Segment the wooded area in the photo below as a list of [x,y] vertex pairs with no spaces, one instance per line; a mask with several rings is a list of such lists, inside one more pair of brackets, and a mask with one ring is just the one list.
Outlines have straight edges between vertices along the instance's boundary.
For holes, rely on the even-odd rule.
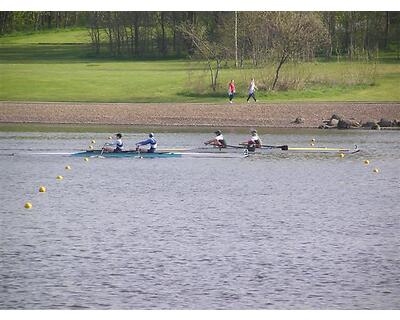
[[[21,31],[27,32],[61,28],[78,27],[88,28],[91,38],[94,51],[98,54],[102,53],[117,57],[187,57],[199,52],[199,49],[181,26],[190,26],[197,30],[201,30],[203,38],[211,43],[217,43],[223,50],[223,59],[235,59],[236,53],[240,64],[249,59],[255,65],[262,63],[273,46],[274,41],[285,34],[290,35],[296,28],[296,22],[307,19],[314,25],[309,38],[319,39],[319,43],[310,51],[300,53],[306,60],[316,54],[320,56],[344,56],[352,58],[362,55],[371,56],[377,50],[386,50],[393,46],[395,50],[400,46],[400,12],[236,12],[66,12],[9,12],[1,11],[0,16],[0,35]],[[237,37],[235,37],[235,17],[237,17]]]
[[[268,91],[294,89],[304,87],[298,84],[306,81],[304,74],[295,76],[282,81],[280,77],[283,64],[297,64],[301,62],[314,62],[316,58],[328,61],[344,59],[348,61],[376,62],[382,53],[386,54],[390,52],[392,59],[400,60],[400,12],[180,12],[99,12],[0,12],[0,34],[4,35],[16,32],[26,33],[67,28],[87,29],[87,39],[84,44],[89,44],[92,51],[91,57],[132,60],[153,58],[160,59],[183,58],[204,61],[209,72],[209,87],[214,93],[218,91],[220,70],[224,68],[251,68],[268,70],[268,76],[259,76],[259,87]],[[374,83],[374,79],[368,80],[364,77],[363,83]],[[194,88],[203,86],[193,83]]]

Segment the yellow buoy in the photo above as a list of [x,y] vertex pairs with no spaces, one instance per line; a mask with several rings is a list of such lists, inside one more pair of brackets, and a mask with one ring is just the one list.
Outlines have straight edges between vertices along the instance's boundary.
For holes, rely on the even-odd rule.
[[28,209],[32,208],[32,204],[30,202],[26,202],[24,206],[27,210]]
[[94,144],[97,142],[94,140],[92,140],[91,143]]
[[374,168],[373,171],[375,173],[379,173],[379,169],[378,168]]
[[62,180],[63,178],[64,177],[60,175],[55,178],[58,180]]
[[40,186],[39,191],[39,192],[43,193],[46,192],[46,188],[44,186]]
[[345,155],[342,153],[340,153],[339,156],[340,158],[344,158]]
[[93,149],[93,146],[91,145],[90,144],[88,148],[91,150]]
[[89,162],[89,158],[85,157],[84,160],[85,161],[87,162],[88,160]]
[[71,170],[71,166],[67,165],[66,167],[65,165],[65,170]]
[[369,164],[369,160],[364,160],[364,164],[367,165]]

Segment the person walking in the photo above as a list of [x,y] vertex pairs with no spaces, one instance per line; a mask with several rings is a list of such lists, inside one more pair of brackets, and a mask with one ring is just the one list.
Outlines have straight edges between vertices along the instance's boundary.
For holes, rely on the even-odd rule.
[[234,80],[231,80],[229,84],[228,93],[229,99],[229,103],[233,104],[231,103],[233,103],[232,99],[233,100],[235,92],[235,85]]
[[249,99],[252,97],[256,103],[256,100],[257,102],[255,95],[255,90],[259,90],[258,89],[255,84],[255,80],[253,77],[250,83],[248,95],[247,101],[249,104]]

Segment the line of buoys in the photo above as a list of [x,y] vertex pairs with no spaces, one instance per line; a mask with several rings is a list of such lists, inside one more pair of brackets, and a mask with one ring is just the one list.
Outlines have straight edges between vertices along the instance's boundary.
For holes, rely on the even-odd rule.
[[[43,193],[47,192],[47,190],[45,186],[40,186],[38,190],[40,192],[38,193]],[[31,209],[32,207],[32,203],[30,202],[26,202],[23,206],[27,209]],[[60,181],[64,179],[65,178],[61,175],[57,175],[59,176],[56,176],[56,180]],[[66,170],[71,170],[71,166],[69,165],[67,165],[63,168]],[[95,144],[96,142],[93,138],[91,141],[91,144]],[[89,160],[90,159],[86,157],[85,156],[84,161],[88,162]],[[94,147],[91,145],[89,145],[89,149],[92,150]],[[112,139],[111,135],[108,139]]]
[[[40,192],[38,193],[43,193],[47,192],[47,190],[45,186],[40,186],[38,190]],[[31,209],[32,207],[32,203],[30,202],[26,202],[23,206],[27,209]],[[64,179],[65,178],[61,175],[57,175],[59,176],[56,176],[56,180],[60,181]],[[71,166],[69,165],[67,165],[63,168],[66,170],[71,170]],[[96,142],[93,138],[90,143],[95,144]],[[94,146],[90,145],[89,145],[89,149],[92,150]],[[84,161],[89,161],[89,158],[85,157],[87,158],[84,158]],[[108,137],[111,139],[112,139],[112,137]]]
[[[379,173],[380,171],[380,169],[376,167],[374,168],[373,168],[372,172],[375,173]],[[363,164],[365,165],[369,165],[370,163],[371,162],[367,159],[365,159],[364,161],[363,159]]]

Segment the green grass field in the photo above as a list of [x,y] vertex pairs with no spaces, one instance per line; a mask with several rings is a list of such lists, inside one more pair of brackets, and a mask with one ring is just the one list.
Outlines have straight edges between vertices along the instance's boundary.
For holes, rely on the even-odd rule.
[[227,84],[231,78],[236,80],[238,94],[235,101],[244,101],[247,85],[251,77],[255,77],[260,89],[257,93],[259,101],[400,101],[400,61],[393,59],[382,60],[378,63],[346,62],[320,62],[285,65],[282,71],[281,84],[287,83],[298,88],[272,92],[268,88],[273,76],[273,66],[260,69],[237,69],[226,67],[221,70],[218,91],[214,94],[209,87],[209,74],[203,62],[177,60],[145,61],[117,60],[93,57],[90,47],[88,32],[82,28],[73,30],[45,32],[29,34],[17,34],[0,38],[0,101],[67,101],[102,102],[226,102]]

